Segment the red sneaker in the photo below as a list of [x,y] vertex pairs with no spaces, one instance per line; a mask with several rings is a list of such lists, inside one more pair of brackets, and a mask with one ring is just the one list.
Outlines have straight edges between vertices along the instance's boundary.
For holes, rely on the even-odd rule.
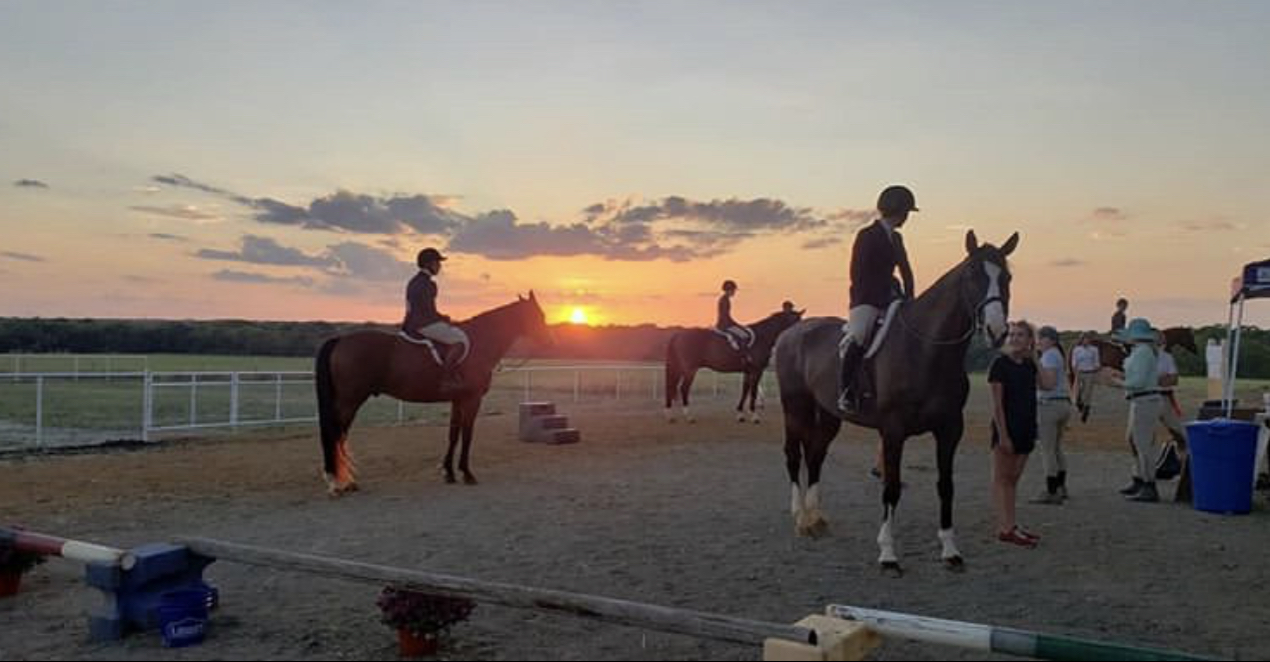
[[1035,548],[1039,542],[1035,539],[1022,535],[1017,527],[1008,532],[1002,532],[998,533],[998,541],[1008,543],[1028,548]]

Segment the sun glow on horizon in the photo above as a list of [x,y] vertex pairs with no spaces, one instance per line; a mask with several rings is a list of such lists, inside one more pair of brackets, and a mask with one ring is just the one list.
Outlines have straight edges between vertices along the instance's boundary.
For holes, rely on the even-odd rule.
[[568,317],[569,322],[573,324],[584,325],[588,324],[588,317],[583,307],[573,307]]

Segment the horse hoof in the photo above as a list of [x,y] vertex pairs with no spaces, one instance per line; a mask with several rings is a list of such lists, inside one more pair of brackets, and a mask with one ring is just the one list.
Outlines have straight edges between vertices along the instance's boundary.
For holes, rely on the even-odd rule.
[[945,569],[951,572],[960,574],[966,572],[966,566],[964,560],[961,556],[955,556],[943,559],[943,564]]
[[880,570],[883,576],[894,578],[901,578],[903,575],[903,571],[899,563],[894,561],[889,561],[887,562],[882,562],[880,566]]
[[457,482],[456,477],[452,474],[446,474],[444,477],[445,482],[448,484],[454,484]]
[[468,474],[464,474],[463,480],[464,484],[469,485],[477,485],[478,481],[476,477],[470,473]]
[[761,424],[761,420],[759,416],[755,415],[751,421],[755,424]]
[[746,417],[743,413],[739,413],[736,419],[738,423],[742,423],[746,422]]

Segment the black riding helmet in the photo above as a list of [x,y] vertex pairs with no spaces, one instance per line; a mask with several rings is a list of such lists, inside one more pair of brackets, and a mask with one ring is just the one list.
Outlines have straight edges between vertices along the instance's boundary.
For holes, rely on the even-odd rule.
[[919,211],[916,205],[914,195],[910,189],[901,185],[893,185],[882,191],[878,199],[877,210],[885,216],[895,214],[912,211]]
[[735,281],[729,279],[724,281],[722,285],[722,289],[724,292],[733,291],[737,289],[737,285]]
[[422,250],[418,253],[417,260],[417,266],[420,268],[424,268],[425,264],[433,261],[438,262],[445,261],[446,259],[437,249],[430,247]]

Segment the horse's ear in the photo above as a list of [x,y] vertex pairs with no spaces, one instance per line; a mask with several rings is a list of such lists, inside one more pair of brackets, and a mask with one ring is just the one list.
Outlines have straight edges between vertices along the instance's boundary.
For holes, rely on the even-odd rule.
[[804,309],[799,310],[795,311],[795,314],[800,318],[803,316],[806,311],[805,307]]
[[536,302],[536,296],[533,290],[532,289],[529,291],[529,295],[528,300]]
[[1000,249],[1002,256],[1008,256],[1014,251],[1018,244],[1019,238],[1019,234],[1016,230]]
[[519,293],[517,294],[518,298],[518,301],[523,302],[526,300],[524,296]]
[[976,236],[973,230],[968,230],[966,236],[965,242],[966,248],[968,254],[974,253],[977,249],[979,244]]

